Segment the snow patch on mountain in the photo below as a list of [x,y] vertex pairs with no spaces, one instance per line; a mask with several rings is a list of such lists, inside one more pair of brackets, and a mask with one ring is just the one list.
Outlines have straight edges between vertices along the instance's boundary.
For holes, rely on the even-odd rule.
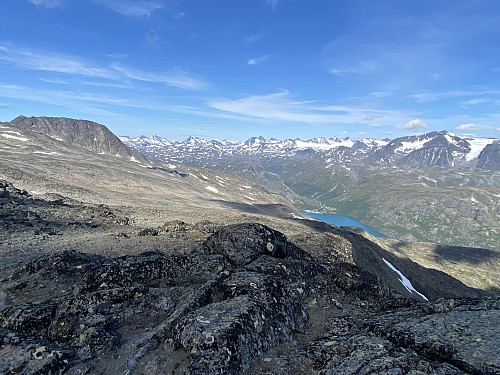
[[466,160],[469,161],[474,159],[478,157],[481,152],[487,145],[495,142],[499,140],[498,139],[492,138],[474,137],[470,137],[472,138],[465,138],[465,139],[469,144],[471,148],[470,152],[466,155]]
[[217,188],[211,186],[208,186],[204,188],[214,193],[218,193],[219,192]]
[[404,287],[408,290],[409,293],[413,294],[413,291],[425,300],[428,301],[428,298],[424,295],[416,290],[412,285],[409,279],[404,276],[401,272],[388,261],[384,258],[382,258],[386,265],[390,268],[395,272],[397,273],[400,278],[400,281]]
[[420,149],[428,142],[429,142],[429,139],[423,139],[421,140],[404,142],[401,142],[401,146],[396,149],[395,150],[396,153],[407,153]]
[[[5,138],[17,140],[24,142],[28,141],[30,139],[20,136],[21,134],[16,132],[11,132],[7,133],[7,132],[0,134]],[[17,133],[19,136],[13,135],[9,133],[12,133]]]
[[33,154],[41,154],[50,156],[59,155],[60,155],[59,153],[55,152],[48,152],[38,151],[34,151]]

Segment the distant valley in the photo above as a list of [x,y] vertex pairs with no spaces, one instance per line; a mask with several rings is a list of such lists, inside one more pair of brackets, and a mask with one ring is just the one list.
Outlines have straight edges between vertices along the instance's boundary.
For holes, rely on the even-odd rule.
[[453,245],[482,247],[497,249],[500,242],[500,140],[494,138],[462,137],[443,131],[388,140],[337,138],[314,138],[306,141],[298,139],[279,140],[254,137],[244,142],[221,140],[207,140],[191,137],[181,142],[168,140],[162,137],[119,137],[124,143],[138,150],[153,160],[211,168],[240,175],[265,187],[269,192],[279,194],[301,209],[317,210],[348,215],[387,235],[407,241],[428,241]]

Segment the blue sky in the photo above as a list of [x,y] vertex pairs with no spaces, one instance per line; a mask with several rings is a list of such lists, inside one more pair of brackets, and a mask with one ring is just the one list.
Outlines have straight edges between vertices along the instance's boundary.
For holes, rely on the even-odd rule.
[[28,116],[62,116],[92,120],[107,125],[115,134],[132,136],[157,134],[180,141],[190,135],[209,138],[244,140],[257,135],[281,139],[340,136],[385,138],[444,129],[459,134],[500,137],[500,0],[351,0],[347,1],[263,0],[2,0],[0,7],[0,121],[8,121],[21,114]]

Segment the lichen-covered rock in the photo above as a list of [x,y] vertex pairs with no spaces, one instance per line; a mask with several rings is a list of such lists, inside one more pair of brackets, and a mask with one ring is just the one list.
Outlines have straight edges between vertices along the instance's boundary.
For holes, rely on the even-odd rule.
[[471,373],[500,374],[500,298],[484,298],[482,299],[462,299],[446,301],[439,301],[428,306],[420,306],[393,312],[369,319],[366,322],[370,330],[397,345],[412,349],[423,356],[433,361],[447,362],[459,368],[463,371]]
[[192,355],[193,359],[185,369],[185,373],[224,374],[240,374],[249,369],[253,363],[254,359],[262,355],[265,351],[281,342],[290,340],[296,330],[304,328],[307,317],[300,300],[303,296],[286,287],[279,279],[264,274],[251,272],[234,272],[219,285],[219,293],[227,299],[208,304],[189,314],[176,325],[174,332],[179,344]]
[[247,264],[254,260],[261,255],[267,255],[278,258],[283,258],[294,255],[298,257],[306,257],[307,255],[297,247],[287,241],[286,237],[281,233],[261,224],[249,223],[226,226],[208,238],[204,243],[204,248],[206,252],[214,254],[221,254],[225,256],[235,265],[242,265]]
[[[69,251],[40,258],[15,269],[9,278],[2,280],[0,294],[0,374],[47,374],[251,374],[255,375],[274,374],[290,375],[301,374],[500,374],[500,297],[458,298],[422,303],[403,297],[380,279],[362,270],[348,260],[332,259],[318,248],[313,257],[287,241],[284,235],[260,224],[243,224],[223,228],[205,241],[205,251],[169,252],[152,251],[133,256],[112,258]],[[322,236],[325,241],[338,239]]]

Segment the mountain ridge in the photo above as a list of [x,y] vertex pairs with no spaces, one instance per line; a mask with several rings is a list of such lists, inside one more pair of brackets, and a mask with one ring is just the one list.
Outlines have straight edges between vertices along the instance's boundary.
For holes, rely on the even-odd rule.
[[166,138],[157,135],[135,137],[119,136],[122,142],[138,149],[153,158],[160,158],[161,152],[166,156],[167,151],[172,155],[181,154],[185,150],[193,151],[195,147],[204,152],[217,152],[222,155],[236,155],[248,156],[259,152],[276,157],[285,156],[292,156],[297,153],[309,150],[319,154],[324,153],[333,157],[343,150],[349,150],[347,157],[336,159],[340,161],[350,162],[349,158],[361,155],[368,161],[378,163],[399,161],[400,164],[418,168],[426,166],[475,167],[485,168],[488,164],[481,161],[484,148],[490,144],[500,144],[500,139],[483,137],[459,137],[446,131],[438,131],[420,135],[400,137],[390,140],[386,139],[380,140],[369,138],[354,140],[348,137],[343,138],[335,137],[326,138],[318,137],[307,140],[293,139],[278,140],[273,138],[267,140],[262,136],[252,137],[245,141],[221,140],[207,140],[192,136],[183,141],[170,141]]

